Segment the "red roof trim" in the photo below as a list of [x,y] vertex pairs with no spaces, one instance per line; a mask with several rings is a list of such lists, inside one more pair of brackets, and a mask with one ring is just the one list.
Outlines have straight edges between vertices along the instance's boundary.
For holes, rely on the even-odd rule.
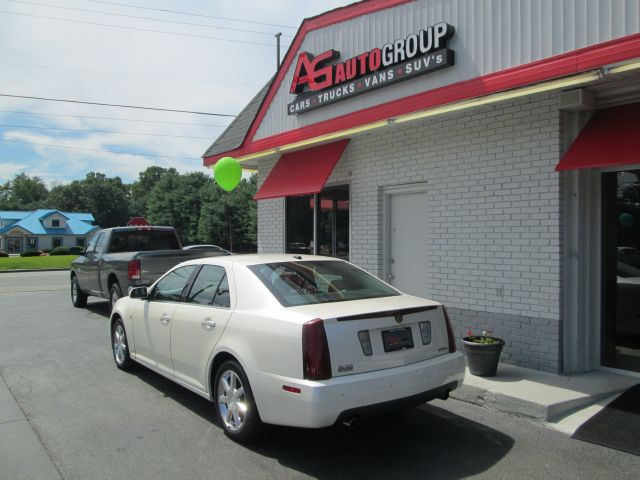
[[208,166],[224,156],[242,156],[276,147],[403,114],[426,109],[458,101],[490,94],[578,73],[610,64],[640,57],[640,33],[628,36],[573,51],[435,89],[399,99],[311,125],[292,130],[251,142],[254,133],[253,128],[258,126],[270,102],[264,102],[252,129],[241,146],[233,151],[205,158],[203,163]]

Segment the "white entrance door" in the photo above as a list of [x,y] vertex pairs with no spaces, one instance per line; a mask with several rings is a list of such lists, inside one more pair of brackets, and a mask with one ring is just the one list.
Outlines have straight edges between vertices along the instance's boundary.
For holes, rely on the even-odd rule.
[[428,225],[426,220],[427,196],[424,191],[389,194],[388,199],[388,224],[387,277],[387,281],[397,288],[405,293],[420,296],[426,296],[425,278],[427,267],[427,250],[426,241]]

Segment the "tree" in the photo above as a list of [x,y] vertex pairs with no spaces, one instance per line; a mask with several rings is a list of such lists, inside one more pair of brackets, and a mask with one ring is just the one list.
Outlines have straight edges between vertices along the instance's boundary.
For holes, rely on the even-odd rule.
[[93,214],[96,224],[104,228],[125,225],[129,218],[128,186],[124,185],[119,177],[109,178],[101,173],[89,172],[83,180],[76,180],[67,185],[57,186],[52,189],[47,202],[51,208],[68,211],[87,211]]
[[202,243],[202,239],[198,233],[198,225],[202,203],[202,191],[214,188],[214,180],[200,171],[181,175],[174,171],[165,173],[157,182],[149,195],[147,205],[147,218],[153,225],[166,225],[173,226],[178,232],[184,244]]
[[43,207],[49,193],[47,188],[42,179],[36,176],[31,177],[24,173],[19,173],[11,180],[6,182],[0,189],[0,209],[5,210],[32,210]]
[[147,216],[147,208],[150,193],[161,178],[166,175],[178,176],[178,172],[173,168],[168,169],[157,166],[152,166],[139,173],[139,179],[131,185],[131,194],[130,211],[133,216]]
[[212,243],[223,247],[235,252],[255,251],[257,240],[257,207],[253,196],[256,192],[257,184],[256,176],[252,175],[249,179],[243,179],[233,192],[225,192],[216,185],[214,189],[203,192],[203,202],[198,229],[198,235],[206,243]]

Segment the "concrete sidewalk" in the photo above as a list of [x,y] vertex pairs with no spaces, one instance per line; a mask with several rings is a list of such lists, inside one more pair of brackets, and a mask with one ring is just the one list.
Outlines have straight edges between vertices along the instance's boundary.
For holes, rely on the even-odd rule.
[[61,477],[35,433],[8,388],[3,378],[0,375],[0,478],[16,480],[60,480]]
[[[640,378],[636,378],[602,371],[598,371],[568,376],[557,375],[500,363],[496,377],[480,377],[472,375],[467,370],[463,386],[450,394],[453,398],[505,412],[551,423],[561,422],[564,418],[584,409],[591,415],[598,412],[597,405],[601,408],[623,391],[640,382]],[[586,415],[578,415],[573,417],[574,423]],[[570,428],[558,428],[568,433]]]

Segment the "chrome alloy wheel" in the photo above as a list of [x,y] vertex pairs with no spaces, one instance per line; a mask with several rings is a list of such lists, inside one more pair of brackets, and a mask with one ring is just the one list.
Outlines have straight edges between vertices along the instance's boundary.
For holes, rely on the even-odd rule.
[[123,326],[118,323],[114,329],[113,338],[113,347],[114,357],[117,364],[120,365],[124,364],[126,357],[127,349],[126,338]]
[[219,395],[217,400],[220,416],[228,429],[233,432],[239,431],[243,426],[245,421],[248,408],[243,385],[238,375],[233,370],[226,370],[219,378],[217,391]]

